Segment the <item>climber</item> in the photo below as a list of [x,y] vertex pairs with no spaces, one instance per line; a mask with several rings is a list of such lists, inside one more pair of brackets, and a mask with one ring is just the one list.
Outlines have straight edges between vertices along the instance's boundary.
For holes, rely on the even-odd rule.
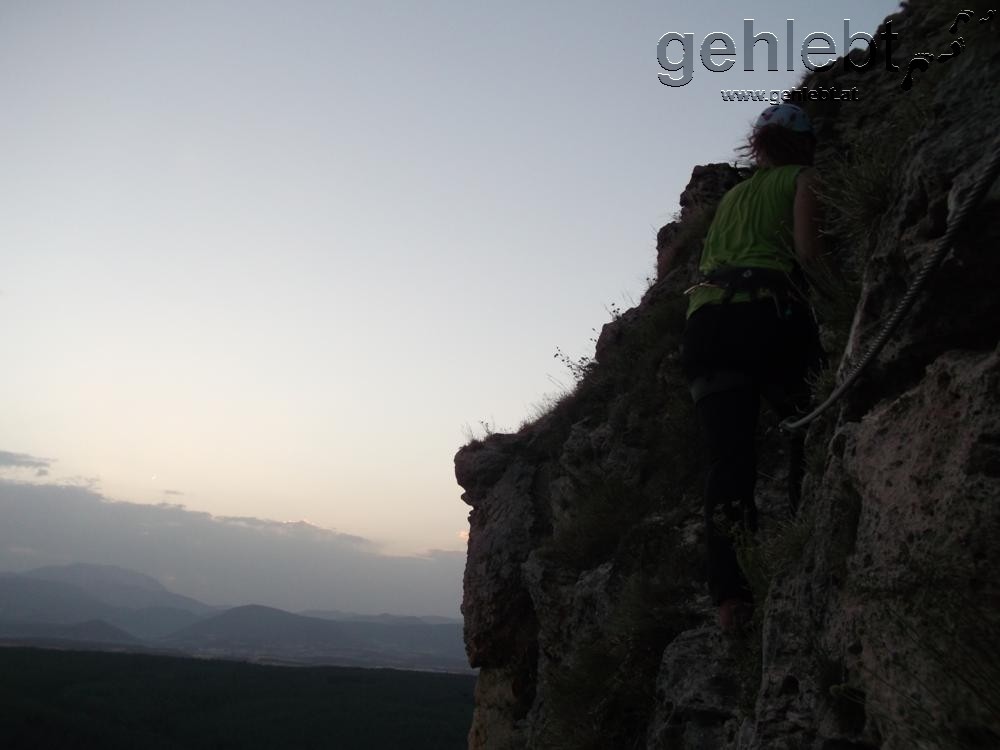
[[[682,361],[707,449],[708,466],[704,495],[709,590],[718,606],[722,630],[733,632],[748,621],[753,605],[751,590],[737,562],[733,535],[757,531],[755,434],[761,396],[783,418],[806,406],[808,399],[807,375],[822,366],[823,354],[814,317],[805,296],[806,279],[822,288],[825,280],[836,279],[822,252],[818,183],[813,164],[816,141],[809,118],[798,105],[782,104],[768,107],[755,122],[746,149],[757,168],[753,176],[731,189],[722,199],[705,239],[700,265],[704,280],[690,288]],[[788,492],[790,513],[797,510],[803,470],[803,437],[792,437]]]

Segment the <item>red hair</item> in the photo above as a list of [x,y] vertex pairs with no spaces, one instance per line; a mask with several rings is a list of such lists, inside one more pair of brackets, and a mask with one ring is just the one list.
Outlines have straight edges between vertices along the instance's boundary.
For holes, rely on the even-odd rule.
[[752,132],[743,150],[755,162],[759,164],[765,160],[774,166],[797,165],[813,166],[816,141],[815,136],[811,133],[793,131],[780,125],[765,125]]

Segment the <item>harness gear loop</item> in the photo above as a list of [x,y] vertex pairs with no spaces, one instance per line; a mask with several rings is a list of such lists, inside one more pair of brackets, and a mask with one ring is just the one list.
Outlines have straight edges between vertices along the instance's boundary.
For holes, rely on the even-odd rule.
[[702,281],[683,292],[688,295],[698,288],[708,288],[725,289],[724,294],[720,302],[724,304],[729,304],[737,293],[748,293],[752,302],[756,301],[763,290],[767,290],[775,301],[776,309],[779,319],[787,319],[791,314],[791,300],[799,298],[801,294],[788,273],[775,269],[739,266],[724,266],[705,274]]

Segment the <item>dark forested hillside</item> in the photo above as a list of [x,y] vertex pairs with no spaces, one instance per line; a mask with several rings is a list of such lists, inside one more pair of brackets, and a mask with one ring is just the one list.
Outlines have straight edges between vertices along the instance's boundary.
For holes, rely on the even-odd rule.
[[144,655],[0,648],[0,746],[6,750],[49,749],[151,750],[214,748],[252,749],[336,748],[340,750],[444,750],[464,748],[473,707],[473,676],[344,668],[282,668],[231,662],[170,658]]

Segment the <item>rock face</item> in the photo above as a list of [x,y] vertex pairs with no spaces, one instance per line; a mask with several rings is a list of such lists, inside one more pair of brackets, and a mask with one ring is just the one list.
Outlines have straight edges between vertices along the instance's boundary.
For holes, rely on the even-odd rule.
[[[994,188],[977,209],[906,320],[854,389],[809,430],[802,510],[794,520],[784,514],[786,450],[773,419],[762,420],[758,486],[761,532],[741,545],[741,561],[761,603],[745,636],[722,636],[704,586],[700,493],[703,466],[690,400],[678,363],[685,304],[680,292],[692,281],[702,238],[720,196],[744,175],[727,164],[696,167],[677,221],[661,230],[658,247],[661,277],[638,305],[604,327],[593,362],[575,389],[543,417],[514,435],[494,435],[459,450],[455,472],[472,512],[463,609],[469,662],[480,670],[470,748],[635,748],[817,750],[1000,747],[1000,294],[1000,189]],[[841,63],[803,85],[859,87],[859,102],[808,102],[823,145],[817,161],[825,183],[831,249],[857,285],[850,301],[820,310],[832,373],[844,373],[868,345],[941,235],[985,155],[992,153],[1000,99],[987,95],[1000,57],[1000,20],[963,25],[963,54],[915,75],[911,92],[899,90],[906,64],[917,50],[947,51],[957,5],[915,0],[893,19],[898,74],[885,73],[880,59],[871,71],[847,72]]]

